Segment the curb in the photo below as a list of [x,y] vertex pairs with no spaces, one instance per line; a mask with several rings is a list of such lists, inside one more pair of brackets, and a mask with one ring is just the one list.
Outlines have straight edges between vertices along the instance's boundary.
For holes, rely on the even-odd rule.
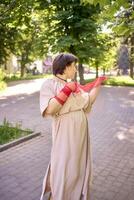
[[41,132],[36,132],[38,133],[34,133],[30,135],[26,136],[23,137],[8,143],[0,146],[0,152],[1,152],[15,146],[21,143],[31,139],[33,138],[41,135]]

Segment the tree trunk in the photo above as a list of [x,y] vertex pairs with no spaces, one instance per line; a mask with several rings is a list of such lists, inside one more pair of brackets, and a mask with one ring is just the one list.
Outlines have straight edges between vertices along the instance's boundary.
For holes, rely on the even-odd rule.
[[98,78],[98,69],[99,69],[98,65],[98,61],[95,62],[96,74],[96,78]]
[[23,63],[21,63],[21,77],[24,77],[25,71],[25,65],[24,67]]
[[[70,45],[69,50],[69,52],[75,55],[76,55],[75,49],[73,45]],[[77,79],[78,71],[75,75],[74,80],[77,81]],[[79,67],[78,66],[78,68],[79,68]],[[78,70],[79,72],[79,69]]]
[[134,34],[132,34],[130,41],[131,48],[130,53],[131,58],[130,65],[130,76],[133,80],[134,76]]
[[21,77],[24,77],[25,71],[25,67],[24,56],[22,55],[20,63],[21,71]]
[[103,68],[103,74],[105,77],[105,68]]
[[21,66],[20,65],[21,69],[21,77],[24,77],[25,71],[25,67],[28,54],[28,51],[25,55],[25,53],[22,53],[20,64]]
[[85,83],[84,76],[84,69],[82,64],[80,63],[79,62],[78,68],[80,80],[80,84],[84,84]]

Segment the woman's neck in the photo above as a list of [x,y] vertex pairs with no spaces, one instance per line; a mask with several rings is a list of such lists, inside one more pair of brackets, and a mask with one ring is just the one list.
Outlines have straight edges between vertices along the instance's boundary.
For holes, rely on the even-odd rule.
[[58,74],[55,76],[64,81],[67,81],[67,78],[65,74],[61,75],[62,74]]

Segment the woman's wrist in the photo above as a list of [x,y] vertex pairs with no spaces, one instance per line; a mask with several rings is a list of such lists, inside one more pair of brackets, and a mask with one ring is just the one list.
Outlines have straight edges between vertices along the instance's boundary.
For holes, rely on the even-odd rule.
[[[62,87],[62,89],[57,96],[53,97],[62,105],[66,102],[67,99],[76,87],[75,83],[73,82],[70,83],[67,83],[64,87],[63,89]],[[73,88],[68,87],[70,86]]]
[[72,91],[71,88],[69,88],[66,84],[65,87],[60,91],[62,92],[67,96],[69,96],[70,95]]

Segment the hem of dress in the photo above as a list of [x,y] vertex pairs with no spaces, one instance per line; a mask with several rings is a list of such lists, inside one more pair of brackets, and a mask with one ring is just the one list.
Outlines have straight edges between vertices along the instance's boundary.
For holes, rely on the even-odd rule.
[[[46,190],[46,186],[49,172],[50,170],[50,165],[51,165],[49,162],[46,173],[43,180],[42,190],[40,200],[43,200],[44,195],[48,192],[44,191]],[[52,191],[47,191],[50,192]]]

